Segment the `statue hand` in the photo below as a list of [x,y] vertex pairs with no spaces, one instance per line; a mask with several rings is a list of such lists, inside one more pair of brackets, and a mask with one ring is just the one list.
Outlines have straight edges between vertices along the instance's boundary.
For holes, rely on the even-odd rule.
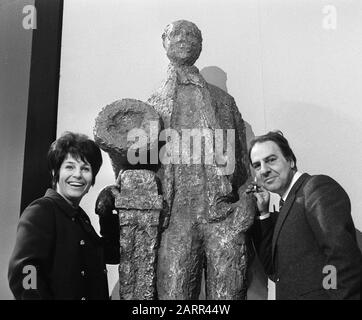
[[237,207],[234,211],[234,219],[233,228],[239,232],[246,232],[253,224],[254,223],[255,211],[249,210],[244,207]]
[[256,212],[256,202],[254,197],[249,191],[250,184],[250,180],[240,187],[238,191],[239,195],[239,200],[232,205],[234,209],[234,222],[233,224],[238,231],[242,231],[244,232],[252,226]]
[[236,198],[234,194],[231,193],[225,196],[218,196],[214,204],[210,206],[207,216],[207,220],[210,224],[211,223],[219,222],[226,219],[232,213],[234,209],[233,205],[234,205],[233,201],[237,200],[234,198]]

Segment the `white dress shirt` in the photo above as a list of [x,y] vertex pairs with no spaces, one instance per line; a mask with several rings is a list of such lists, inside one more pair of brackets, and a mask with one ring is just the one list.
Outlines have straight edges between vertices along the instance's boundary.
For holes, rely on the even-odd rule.
[[[289,194],[289,193],[293,186],[301,176],[303,174],[299,171],[296,171],[294,175],[288,188],[281,198],[282,198],[284,202]],[[267,213],[256,217],[257,219],[262,220],[266,219],[270,217],[270,212]]]
[[302,174],[300,171],[296,171],[288,188],[285,193],[284,193],[282,197],[283,201],[285,201],[288,195],[294,184],[295,184]]

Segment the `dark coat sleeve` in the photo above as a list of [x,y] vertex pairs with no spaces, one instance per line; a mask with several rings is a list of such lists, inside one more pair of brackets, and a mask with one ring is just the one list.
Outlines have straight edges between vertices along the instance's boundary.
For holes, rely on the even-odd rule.
[[113,212],[116,208],[115,207],[115,199],[120,193],[120,185],[111,185],[102,189],[96,200],[95,212],[99,217],[100,233],[102,237],[101,239],[104,250],[105,263],[110,264],[119,264],[120,260],[120,229],[119,218],[118,214],[113,214]]
[[119,264],[120,260],[120,229],[119,218],[117,214],[108,214],[110,215],[100,216],[99,219],[101,239],[104,250],[105,262],[108,264]]
[[250,231],[254,246],[260,261],[264,268],[265,273],[271,278],[273,278],[274,270],[272,260],[272,241],[277,213],[272,213],[270,217],[263,220],[259,220],[255,219],[254,223]]
[[331,178],[327,176],[313,176],[308,182],[305,187],[306,215],[308,221],[317,241],[325,256],[325,265],[336,267],[337,275],[337,289],[328,291],[332,299],[360,299],[362,262],[362,256],[356,241],[355,229],[351,215],[351,204],[348,196],[341,186]]
[[[53,297],[49,284],[49,272],[53,258],[53,250],[55,239],[55,218],[52,209],[52,204],[43,198],[36,201],[28,207],[24,211],[20,218],[17,230],[16,241],[9,265],[8,274],[9,286],[16,299],[50,299]],[[27,268],[31,267],[35,272],[35,277],[30,278],[31,273]]]

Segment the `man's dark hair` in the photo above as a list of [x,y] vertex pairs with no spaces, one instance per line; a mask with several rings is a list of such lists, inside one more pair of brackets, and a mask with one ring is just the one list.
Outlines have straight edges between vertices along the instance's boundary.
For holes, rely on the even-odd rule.
[[96,176],[102,164],[102,156],[99,148],[94,141],[90,140],[86,135],[69,132],[65,132],[62,136],[53,142],[50,147],[47,155],[48,165],[52,178],[52,186],[54,190],[59,178],[59,171],[62,164],[68,154],[69,154],[76,159],[80,159],[84,162],[87,161],[90,165],[92,169],[92,185],[94,185]]
[[256,143],[261,143],[269,141],[276,143],[279,147],[284,157],[288,160],[292,160],[294,163],[294,167],[293,169],[297,170],[297,164],[296,166],[297,161],[292,149],[291,149],[287,140],[283,135],[283,133],[279,130],[275,131],[271,131],[264,135],[263,135],[256,137],[251,141],[248,154],[249,160],[251,164],[251,156],[250,158],[252,148],[253,148]]

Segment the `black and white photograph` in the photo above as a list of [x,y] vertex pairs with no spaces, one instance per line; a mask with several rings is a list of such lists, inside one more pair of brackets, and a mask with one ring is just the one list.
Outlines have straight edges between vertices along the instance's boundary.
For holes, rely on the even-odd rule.
[[[138,302],[128,306],[127,314],[137,316],[208,315],[220,317],[245,300],[361,300],[362,290],[362,89],[362,1],[356,0],[0,0],[0,300],[125,300]],[[156,301],[180,301],[173,309]]]

